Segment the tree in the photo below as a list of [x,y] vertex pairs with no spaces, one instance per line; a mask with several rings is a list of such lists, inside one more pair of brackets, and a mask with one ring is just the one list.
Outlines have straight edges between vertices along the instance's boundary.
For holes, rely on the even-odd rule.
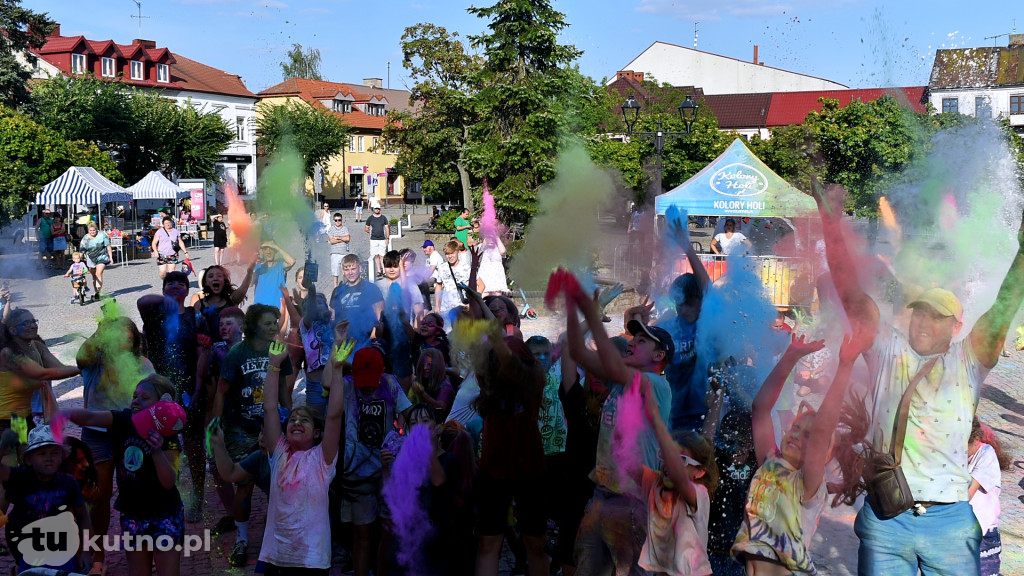
[[319,49],[313,48],[303,48],[302,44],[295,43],[286,55],[286,60],[280,63],[284,81],[293,78],[299,78],[315,80],[323,80],[320,69],[321,63],[321,55]]
[[307,104],[294,101],[281,105],[260,104],[258,108],[257,123],[257,145],[266,156],[273,155],[288,139],[302,157],[306,176],[312,178],[316,164],[322,165],[348,145],[352,130],[339,115],[320,108],[315,108]]
[[410,100],[421,104],[414,112],[391,112],[383,134],[387,147],[398,152],[396,168],[409,181],[420,181],[424,193],[434,198],[461,199],[464,206],[473,207],[472,186],[467,158],[471,129],[480,120],[473,100],[477,91],[474,82],[482,67],[482,60],[477,56],[468,53],[458,34],[432,24],[419,24],[406,28],[402,38],[403,63],[413,83]]
[[60,134],[37,123],[23,113],[0,105],[0,166],[4,166],[0,173],[0,219],[4,222],[24,212],[43,186],[58,177],[71,166],[90,166],[115,183],[124,183],[123,179],[109,155],[90,143],[65,140]]
[[25,67],[25,61],[32,63],[35,58],[28,48],[41,48],[45,43],[45,38],[54,28],[56,24],[45,15],[20,7],[20,0],[0,0],[0,66],[0,105],[17,108],[29,102],[29,94],[26,87],[28,81],[31,77],[31,66]]
[[32,115],[35,120],[60,134],[67,140],[81,140],[94,143],[102,150],[110,151],[126,181],[136,182],[152,170],[159,170],[185,177],[217,179],[216,165],[222,152],[235,136],[218,112],[196,110],[189,100],[182,106],[156,92],[144,91],[122,83],[86,76],[82,77],[56,77],[37,83],[32,92]]
[[474,82],[479,89],[474,98],[480,119],[470,130],[470,148],[466,153],[472,171],[488,177],[497,208],[505,221],[524,220],[535,212],[538,188],[555,176],[554,165],[561,139],[566,133],[566,113],[574,106],[565,88],[571,65],[582,53],[573,46],[558,44],[558,35],[567,25],[564,14],[556,11],[548,0],[502,0],[492,6],[484,8],[470,7],[468,13],[490,20],[487,33],[470,37],[473,47],[482,50],[484,63]]

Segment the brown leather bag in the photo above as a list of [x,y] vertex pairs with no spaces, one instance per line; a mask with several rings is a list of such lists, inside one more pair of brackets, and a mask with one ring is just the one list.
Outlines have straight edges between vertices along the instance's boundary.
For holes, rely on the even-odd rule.
[[873,452],[866,468],[871,476],[867,480],[867,497],[873,511],[882,519],[890,519],[912,508],[915,501],[900,465],[911,399],[919,381],[930,373],[938,357],[930,360],[921,368],[910,382],[901,399],[899,410],[894,422],[889,452]]

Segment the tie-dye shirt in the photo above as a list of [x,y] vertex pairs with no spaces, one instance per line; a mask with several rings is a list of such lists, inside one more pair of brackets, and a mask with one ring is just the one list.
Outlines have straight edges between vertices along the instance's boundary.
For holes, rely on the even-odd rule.
[[[973,418],[980,395],[981,384],[989,371],[976,357],[968,339],[954,343],[941,355],[928,376],[919,382],[911,400],[901,465],[915,500],[920,501],[949,502],[967,501],[971,479],[968,469],[967,447]],[[867,402],[872,421],[868,437],[876,450],[888,451],[894,422],[902,395],[917,372],[931,357],[919,356],[904,336],[893,330],[889,334],[879,333],[874,345],[865,355],[873,381]]]
[[810,554],[811,541],[826,503],[826,484],[823,480],[814,495],[807,502],[802,502],[804,491],[803,472],[795,468],[776,450],[765,461],[755,474],[747,494],[746,516],[732,549],[732,555],[743,563],[745,556],[752,556],[781,564],[795,574],[813,576],[817,573]]
[[565,417],[559,396],[560,380],[553,372],[549,371],[546,374],[546,381],[541,402],[539,417],[539,423],[545,456],[563,453],[566,445],[567,429]]
[[647,535],[638,562],[639,566],[652,573],[674,576],[710,576],[712,572],[707,550],[710,498],[707,490],[702,484],[695,484],[698,505],[692,510],[676,490],[666,487],[664,473],[644,467],[642,485],[648,501]]

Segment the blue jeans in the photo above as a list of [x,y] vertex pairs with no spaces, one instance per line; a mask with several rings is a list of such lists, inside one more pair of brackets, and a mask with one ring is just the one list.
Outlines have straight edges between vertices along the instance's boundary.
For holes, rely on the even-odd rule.
[[879,519],[866,501],[857,516],[854,528],[860,542],[858,557],[858,576],[917,576],[919,568],[923,576],[978,576],[980,572],[979,551],[982,536],[980,527],[968,501],[930,507],[924,514],[916,515],[912,509],[888,520]]

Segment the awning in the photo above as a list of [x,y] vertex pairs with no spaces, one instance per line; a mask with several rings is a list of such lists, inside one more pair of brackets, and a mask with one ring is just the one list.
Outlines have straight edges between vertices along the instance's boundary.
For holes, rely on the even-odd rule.
[[796,217],[816,212],[816,204],[810,196],[793,187],[769,168],[746,147],[741,139],[736,139],[722,154],[694,176],[676,188],[655,198],[656,214],[664,215],[669,206],[676,206],[692,215],[707,216]]
[[58,178],[44,186],[42,192],[37,194],[36,204],[82,204],[89,205],[110,202],[127,202],[133,200],[132,195],[125,189],[108,180],[91,167],[76,167],[70,168]]
[[189,197],[190,192],[178,186],[166,178],[163,174],[158,171],[152,171],[141,180],[127,189],[133,196],[136,200],[151,199],[176,199]]

